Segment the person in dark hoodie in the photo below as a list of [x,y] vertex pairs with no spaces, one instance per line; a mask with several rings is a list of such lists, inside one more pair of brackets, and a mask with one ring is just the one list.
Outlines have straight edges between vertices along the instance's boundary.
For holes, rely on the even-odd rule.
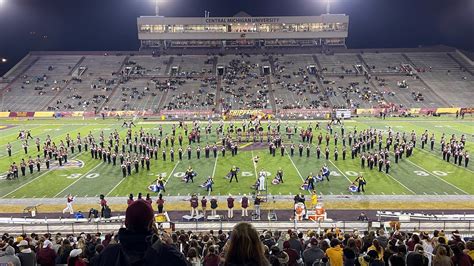
[[91,265],[104,266],[112,265],[131,266],[158,266],[163,265],[186,266],[187,264],[183,254],[178,251],[172,243],[171,239],[166,233],[158,234],[157,230],[153,228],[154,215],[150,205],[143,200],[136,200],[127,208],[126,213],[125,224],[126,228],[121,228],[118,233],[118,244],[111,244],[100,253],[91,263]]

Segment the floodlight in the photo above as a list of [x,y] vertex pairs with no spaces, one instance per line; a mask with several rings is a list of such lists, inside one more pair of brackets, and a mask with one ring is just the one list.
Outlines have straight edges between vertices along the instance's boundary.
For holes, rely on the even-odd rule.
[[[6,63],[7,61],[7,59],[6,58],[2,58],[1,61],[1,63]],[[1,3],[2,0],[0,0]]]

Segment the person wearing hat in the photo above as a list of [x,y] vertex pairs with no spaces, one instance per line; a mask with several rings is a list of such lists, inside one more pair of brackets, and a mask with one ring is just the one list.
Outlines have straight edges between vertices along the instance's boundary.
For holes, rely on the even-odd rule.
[[53,249],[53,243],[49,240],[45,240],[43,244],[41,250],[40,248],[37,254],[37,263],[43,266],[54,266],[55,264],[56,254],[54,250]]
[[20,259],[15,255],[15,250],[12,246],[8,246],[5,250],[5,253],[0,258],[0,265],[18,266],[22,266],[21,265]]
[[127,266],[132,265],[142,265],[159,266],[163,265],[186,266],[187,264],[183,254],[179,252],[173,244],[171,237],[165,232],[158,236],[156,229],[153,229],[154,215],[151,206],[143,200],[137,200],[127,208],[125,216],[125,228],[121,228],[118,233],[119,244],[110,244],[97,256],[91,262],[92,265],[102,266],[115,265]]
[[67,263],[68,266],[85,266],[87,265],[85,261],[82,259],[80,255],[82,254],[82,249],[73,249],[70,253]]
[[318,242],[317,238],[314,237],[310,239],[309,244],[309,248],[306,249],[303,253],[303,259],[305,263],[306,266],[311,266],[316,261],[321,261],[324,256],[325,256],[323,250],[319,249]]
[[17,245],[19,249],[19,253],[17,255],[20,261],[22,266],[35,266],[36,264],[36,255],[34,251],[32,251],[27,240],[21,240],[18,245]]

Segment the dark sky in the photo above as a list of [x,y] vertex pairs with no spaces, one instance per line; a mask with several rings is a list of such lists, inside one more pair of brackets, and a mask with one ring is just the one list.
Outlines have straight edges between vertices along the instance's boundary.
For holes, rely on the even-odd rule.
[[[8,59],[8,63],[0,65],[0,76],[31,50],[136,50],[140,47],[137,39],[136,16],[154,14],[154,0],[1,0],[0,11],[0,58],[4,57]],[[344,13],[350,15],[349,37],[346,44],[350,48],[415,47],[419,45],[445,44],[468,50],[474,51],[474,0],[333,0],[331,13]],[[161,16],[203,16],[205,10],[209,10],[212,16],[231,16],[241,10],[253,16],[318,15],[325,12],[325,0],[161,0]]]

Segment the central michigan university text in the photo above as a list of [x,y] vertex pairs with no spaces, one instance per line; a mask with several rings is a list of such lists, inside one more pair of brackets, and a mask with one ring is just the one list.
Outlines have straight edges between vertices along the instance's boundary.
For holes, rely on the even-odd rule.
[[207,23],[275,23],[279,22],[279,18],[208,18],[204,21]]

